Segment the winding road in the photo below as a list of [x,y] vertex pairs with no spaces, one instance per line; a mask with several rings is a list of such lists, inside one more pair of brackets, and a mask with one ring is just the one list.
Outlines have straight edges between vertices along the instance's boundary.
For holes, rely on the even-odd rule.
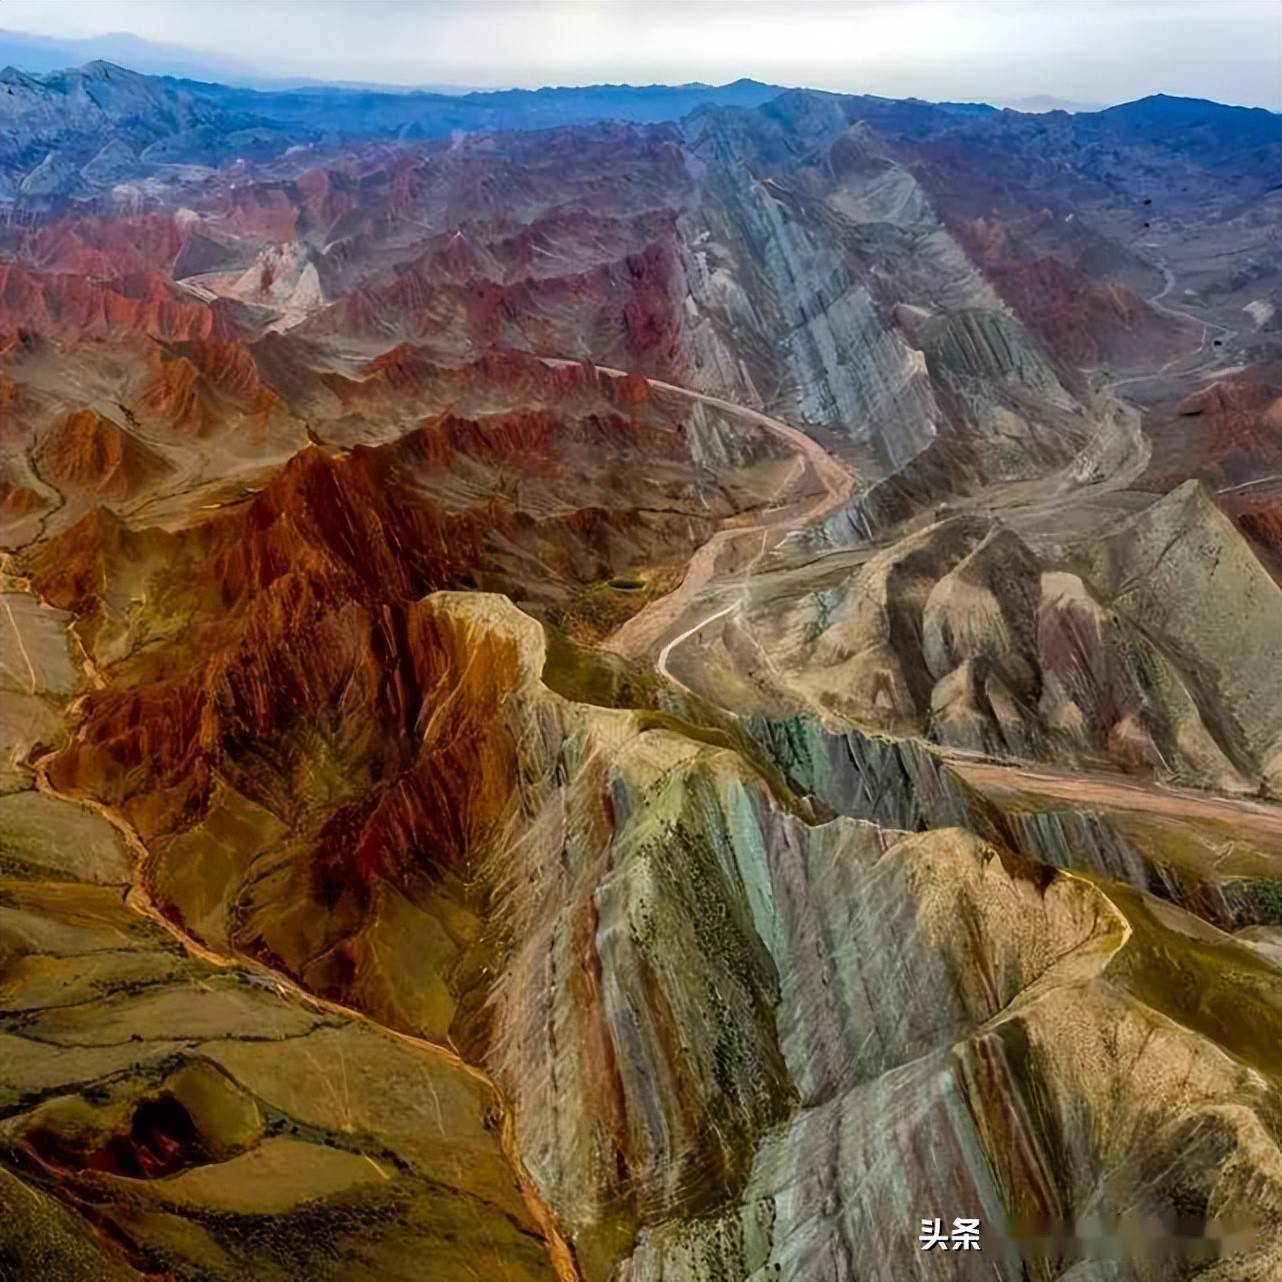
[[[743,589],[733,600],[709,612],[669,638],[658,651],[656,665],[660,674],[673,685],[696,694],[669,669],[673,652],[710,625],[743,607],[750,571],[766,552],[769,535],[790,522],[798,525],[818,520],[846,499],[857,481],[850,469],[797,428],[719,398],[651,380],[653,385],[706,403],[770,430],[798,448],[824,485],[824,494],[810,507],[749,526],[723,528],[697,550],[678,589],[649,604],[607,640],[607,648],[632,658],[645,654],[680,621],[702,588],[713,578],[721,552],[732,541],[754,532],[762,533],[762,549],[742,573]],[[1092,781],[1095,797],[1108,799],[1121,808],[1140,806],[1171,817],[1210,814],[1250,826],[1276,826],[1279,808],[1273,803],[1235,797],[1224,797],[1101,775]],[[971,761],[944,748],[943,755],[979,782],[995,785],[1019,780],[1069,800],[1080,795],[1081,771],[1062,771],[1047,763],[1032,767],[990,759]],[[1173,271],[1162,262],[1163,287],[1147,301],[1159,312],[1202,325],[1202,340],[1195,352],[1178,354],[1157,371],[1110,382],[1106,387],[1111,394],[1123,386],[1162,377],[1173,367],[1207,355],[1196,364],[1178,371],[1181,378],[1196,378],[1207,373],[1219,360],[1210,346],[1213,335],[1232,337],[1236,332],[1163,302],[1177,284]],[[1102,482],[1078,486],[1072,491],[1026,507],[1056,510],[1069,501],[1128,487],[1147,464],[1147,449],[1140,449],[1127,465]],[[1228,489],[1241,489],[1282,479],[1266,476]],[[1112,420],[1106,425],[1121,431],[1125,425]],[[620,371],[602,371],[618,377]]]
[[[793,447],[822,487],[822,494],[812,503],[801,508],[796,505],[763,509],[773,514],[767,519],[744,524],[727,524],[701,545],[690,559],[680,584],[672,591],[646,605],[605,640],[603,648],[625,657],[636,658],[650,652],[666,633],[678,623],[702,587],[712,579],[722,553],[730,544],[754,535],[762,536],[764,554],[770,535],[817,521],[839,506],[852,494],[860,479],[853,470],[801,430],[765,414],[714,396],[654,379],[646,379],[650,386],[703,404],[770,432]],[[727,609],[703,621],[665,645],[660,655],[660,670],[666,672],[666,658],[674,646]],[[597,365],[598,372],[610,377],[627,377],[625,371]],[[575,362],[545,358],[549,365],[564,366]]]
[[1180,321],[1192,321],[1202,327],[1200,346],[1191,353],[1182,353],[1172,358],[1157,370],[1112,381],[1108,386],[1113,392],[1121,387],[1155,380],[1171,372],[1174,366],[1181,362],[1206,356],[1190,369],[1174,371],[1182,378],[1195,378],[1209,372],[1218,361],[1213,348],[1207,353],[1208,346],[1214,342],[1213,334],[1223,339],[1236,337],[1237,331],[1204,319],[1185,309],[1168,304],[1163,301],[1175,286],[1176,280],[1173,272],[1163,261],[1155,264],[1163,274],[1164,283],[1161,290],[1147,299],[1147,304],[1155,310]]
[[[799,510],[782,509],[769,519],[746,525],[727,524],[697,549],[688,564],[681,582],[673,591],[649,603],[605,640],[602,647],[627,658],[638,658],[652,651],[681,621],[699,593],[714,576],[723,552],[733,543],[753,533],[763,533],[762,557],[770,533],[818,521],[847,499],[859,481],[853,471],[802,430],[764,414],[714,396],[649,378],[650,386],[698,401],[769,431],[794,447],[823,486],[824,493],[809,507]],[[1112,393],[1125,386],[1162,377],[1174,364],[1196,358],[1206,351],[1214,333],[1233,333],[1163,301],[1177,285],[1175,275],[1165,263],[1158,264],[1164,280],[1161,289],[1146,301],[1157,310],[1181,320],[1192,320],[1202,326],[1202,340],[1196,352],[1179,354],[1158,371],[1111,381],[1107,388]],[[742,596],[708,614],[661,644],[655,664],[663,677],[687,689],[671,672],[669,662],[675,650],[710,624],[741,607]],[[1127,465],[1101,484],[1082,486],[1076,491],[1108,491],[1124,488],[1147,466],[1147,450],[1137,449]],[[1203,363],[1183,373],[1194,377],[1216,360],[1213,352]],[[1073,495],[1055,495],[1042,505],[1057,508]],[[608,367],[595,367],[604,375],[623,378],[626,372]],[[548,365],[565,366],[576,362],[546,357]]]

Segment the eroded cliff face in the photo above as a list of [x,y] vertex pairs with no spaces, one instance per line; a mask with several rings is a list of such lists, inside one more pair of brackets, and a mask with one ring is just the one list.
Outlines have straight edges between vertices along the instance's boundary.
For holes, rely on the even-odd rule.
[[1223,718],[1221,736],[1233,753],[1258,763],[1265,787],[1277,796],[1280,788],[1282,701],[1282,654],[1274,624],[1282,610],[1282,591],[1230,522],[1195,480],[1180,486],[1090,550],[1090,570],[1115,608],[1126,608],[1142,621],[1146,633],[1170,652],[1194,656],[1205,675],[1206,688],[1196,693]]
[[1061,775],[1037,768],[1015,770],[975,756],[958,756],[915,738],[899,739],[852,730],[831,733],[809,718],[757,717],[750,722],[751,739],[792,784],[821,809],[913,832],[947,826],[969,829],[987,841],[1050,865],[1112,881],[1173,903],[1225,931],[1250,939],[1279,925],[1280,907],[1272,890],[1272,877],[1282,846],[1272,805],[1228,800],[1187,790],[1159,792],[1115,775]]
[[[865,121],[851,125],[840,108],[786,95],[766,111],[696,115],[686,130],[702,200],[683,220],[694,376],[703,387],[735,387],[739,399],[772,405],[788,419],[867,443],[881,468],[893,473],[936,445],[940,435],[983,440],[990,477],[1025,475],[1051,458],[1062,463],[1083,436],[1082,408],[941,221],[924,189]],[[995,450],[1009,445],[1000,462]]]

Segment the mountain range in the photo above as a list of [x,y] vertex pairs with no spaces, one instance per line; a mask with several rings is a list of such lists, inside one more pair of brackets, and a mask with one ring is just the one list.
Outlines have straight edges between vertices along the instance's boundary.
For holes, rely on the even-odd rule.
[[[240,88],[195,80],[142,75],[102,60],[74,70],[32,75],[9,68],[0,73],[0,116],[7,128],[0,154],[0,181],[11,193],[32,179],[28,195],[79,195],[78,180],[100,187],[109,175],[82,170],[108,142],[131,148],[137,162],[131,169],[110,168],[110,179],[154,177],[152,165],[218,164],[242,154],[262,159],[293,146],[380,139],[434,138],[458,132],[537,129],[604,121],[653,123],[676,120],[701,107],[758,107],[782,94],[781,88],[745,79],[726,85],[634,86],[622,85],[458,93],[345,88],[323,85],[275,89]],[[1277,117],[1271,112],[1160,96],[1101,111],[1079,111],[1072,121],[1028,119],[1024,113],[1003,113],[985,104],[938,104],[867,97],[844,100],[863,103],[870,118],[895,120],[894,128],[922,136],[987,119],[988,129],[1032,142],[1048,128],[1065,133],[1064,146],[1096,146],[1108,142],[1171,145],[1171,129],[1222,130],[1265,147],[1276,140]]]
[[[1162,95],[1097,111],[1035,113],[759,85],[614,87],[462,94],[236,87],[93,62],[74,70],[0,73],[0,727],[0,1273],[22,1279],[553,1279],[557,1282],[819,1282],[897,1277],[925,1282],[1260,1282],[1282,1272],[1282,141],[1276,114]],[[974,1221],[979,1250],[923,1250],[924,1233],[959,1221]]]

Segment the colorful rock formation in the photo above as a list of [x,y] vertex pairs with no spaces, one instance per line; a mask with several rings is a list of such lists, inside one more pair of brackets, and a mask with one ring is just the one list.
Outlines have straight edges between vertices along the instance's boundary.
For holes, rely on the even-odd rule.
[[[1276,268],[1242,252],[1276,204],[1275,141],[1251,111],[1157,100],[1100,113],[1035,117],[742,85],[457,102],[380,99],[340,146],[317,129],[305,96],[161,83],[100,64],[47,78],[2,74],[0,170],[21,197],[0,238],[0,1274],[25,1279],[553,1279],[557,1282],[825,1282],[886,1277],[953,1282],[1261,1282],[1282,1272],[1282,593],[1278,579],[1276,353],[1258,301]],[[922,1223],[974,1222],[975,1250],[923,1250]],[[459,112],[491,124],[524,111],[551,130],[443,134]],[[566,124],[618,103],[651,123]],[[394,112],[412,113],[423,138],[382,138]]]

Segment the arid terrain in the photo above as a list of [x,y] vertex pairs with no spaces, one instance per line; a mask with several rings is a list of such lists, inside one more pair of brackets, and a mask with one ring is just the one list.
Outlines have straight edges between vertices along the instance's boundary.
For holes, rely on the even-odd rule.
[[[233,90],[93,64],[67,73],[0,72],[0,1279],[465,1282],[1268,1282],[1282,1271],[1282,130],[1274,113],[1161,95],[1097,112],[1033,114],[755,85],[439,97]],[[979,1219],[979,1251],[921,1250],[921,1220]]]

